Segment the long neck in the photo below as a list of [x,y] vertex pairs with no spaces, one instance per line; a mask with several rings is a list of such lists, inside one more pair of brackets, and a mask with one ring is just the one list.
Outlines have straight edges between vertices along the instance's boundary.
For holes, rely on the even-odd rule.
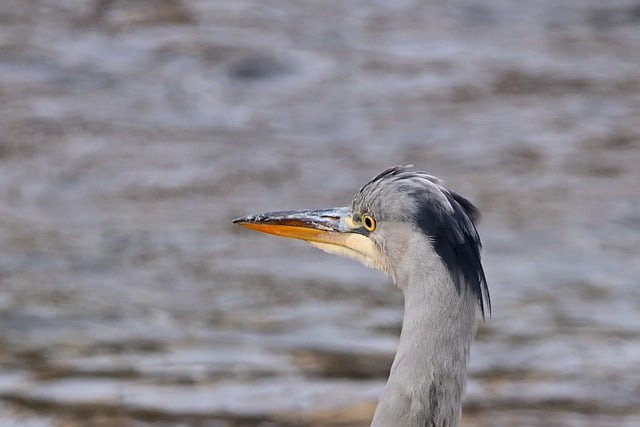
[[457,426],[461,408],[461,401],[466,381],[467,360],[475,326],[475,316],[476,304],[473,296],[464,290],[459,293],[444,266],[438,262],[432,262],[425,273],[417,276],[396,278],[397,284],[404,291],[405,309],[398,349],[393,362],[388,381],[382,392],[371,426],[376,427],[418,427],[433,426],[442,427]]

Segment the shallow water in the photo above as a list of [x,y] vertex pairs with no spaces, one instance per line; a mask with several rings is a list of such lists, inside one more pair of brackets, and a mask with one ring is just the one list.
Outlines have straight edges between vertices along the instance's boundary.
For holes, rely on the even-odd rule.
[[493,317],[480,326],[472,354],[463,426],[634,426],[640,424],[640,137],[640,5],[633,1],[550,1],[358,2],[160,1],[116,1],[12,2],[0,11],[0,289],[0,427],[66,425],[367,426],[394,351],[401,320],[401,294],[382,274],[295,242],[252,234],[230,223],[232,217],[262,211],[347,205],[356,189],[386,166],[411,163],[438,176],[481,207],[485,266],[492,295]]

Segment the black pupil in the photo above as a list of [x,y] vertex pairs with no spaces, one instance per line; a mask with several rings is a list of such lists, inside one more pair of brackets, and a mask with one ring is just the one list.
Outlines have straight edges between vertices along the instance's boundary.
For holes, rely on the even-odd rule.
[[364,219],[364,223],[367,228],[371,228],[372,226],[372,221],[370,217],[365,217]]

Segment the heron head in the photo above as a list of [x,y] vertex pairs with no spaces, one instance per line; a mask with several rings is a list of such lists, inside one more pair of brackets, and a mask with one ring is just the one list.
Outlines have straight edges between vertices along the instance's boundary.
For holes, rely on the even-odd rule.
[[[445,187],[439,179],[423,172],[410,171],[407,167],[398,166],[385,170],[362,187],[356,194],[350,206],[330,209],[271,212],[234,219],[233,222],[255,230],[280,236],[304,240],[324,251],[356,259],[368,266],[380,269],[397,280],[400,275],[413,272],[417,268],[416,263],[438,262],[443,264],[458,290],[471,290],[476,296],[484,315],[484,301],[490,307],[489,296],[480,257],[481,244],[475,225],[480,213],[471,202]],[[423,254],[416,260],[416,253]]]

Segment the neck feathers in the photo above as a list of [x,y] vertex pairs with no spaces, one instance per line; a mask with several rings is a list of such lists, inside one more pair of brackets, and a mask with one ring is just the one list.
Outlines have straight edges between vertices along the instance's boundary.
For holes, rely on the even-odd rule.
[[398,284],[405,294],[405,309],[401,336],[388,381],[383,391],[371,425],[375,427],[448,427],[457,425],[465,383],[469,350],[475,329],[476,301],[475,295],[463,287],[458,290],[445,265],[432,259],[431,268],[425,270],[430,273],[405,280],[398,278]]

